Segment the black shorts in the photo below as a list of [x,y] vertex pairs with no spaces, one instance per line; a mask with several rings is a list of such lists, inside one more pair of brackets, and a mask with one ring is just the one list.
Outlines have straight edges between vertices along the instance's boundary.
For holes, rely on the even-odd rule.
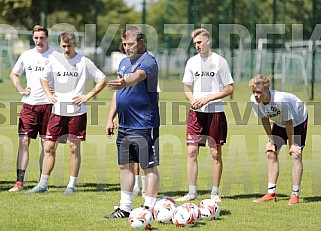
[[118,154],[118,164],[136,163],[140,163],[141,168],[145,169],[160,165],[159,164],[159,128],[147,129],[130,129],[118,128],[118,134],[116,142],[117,146]]
[[[280,149],[282,145],[286,144],[288,139],[286,131],[286,129],[277,125],[274,122],[272,129],[272,133],[275,145],[278,151]],[[307,118],[304,122],[294,127],[294,142],[303,149],[303,148],[305,145],[306,138],[307,132],[308,119]]]

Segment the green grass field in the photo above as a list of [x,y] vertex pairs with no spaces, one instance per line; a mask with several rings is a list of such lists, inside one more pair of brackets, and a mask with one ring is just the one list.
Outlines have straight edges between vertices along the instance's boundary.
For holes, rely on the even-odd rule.
[[[94,100],[90,102],[88,122],[87,140],[82,147],[82,162],[76,195],[68,197],[61,195],[69,179],[69,145],[59,145],[57,155],[57,162],[50,179],[49,191],[48,195],[23,195],[19,193],[9,193],[8,190],[16,179],[17,121],[20,97],[8,81],[4,81],[0,86],[0,230],[130,230],[126,219],[105,220],[101,217],[113,211],[113,206],[118,205],[120,197],[119,175],[115,142],[115,137],[108,140],[104,134],[104,130],[111,92],[106,89]],[[309,123],[307,143],[304,152],[304,171],[300,204],[292,207],[287,205],[291,189],[291,162],[285,146],[280,155],[280,173],[277,188],[278,202],[258,204],[251,202],[266,192],[267,180],[267,162],[264,152],[266,137],[263,130],[248,104],[250,93],[246,83],[236,83],[233,97],[226,100],[226,111],[229,125],[228,140],[223,149],[224,168],[220,191],[222,198],[220,219],[213,221],[202,221],[192,230],[320,230],[321,222],[319,218],[321,214],[321,149],[319,144],[321,137],[320,109],[321,95],[319,91],[315,93],[315,101],[308,102],[304,89],[294,93],[306,101],[309,109]],[[180,81],[161,81],[160,105],[162,118],[160,159],[161,163],[159,168],[161,179],[160,196],[167,195],[176,198],[183,195],[187,192],[185,132],[186,104]],[[199,158],[199,175],[198,179],[199,197],[196,203],[203,199],[208,198],[211,187],[211,159],[208,148],[202,148]],[[39,151],[39,140],[31,142],[29,166],[27,170],[26,185],[29,189],[37,183],[39,175],[38,159]],[[176,230],[175,225],[163,225],[153,222],[153,230]],[[132,207],[139,207],[143,202],[143,198],[135,197]]]

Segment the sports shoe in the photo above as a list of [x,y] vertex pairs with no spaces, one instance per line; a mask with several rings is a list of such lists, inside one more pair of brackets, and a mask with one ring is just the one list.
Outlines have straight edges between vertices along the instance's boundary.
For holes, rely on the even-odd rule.
[[140,196],[142,195],[141,191],[139,187],[134,187],[133,191],[133,195],[134,197],[139,196]]
[[213,200],[215,202],[221,202],[221,199],[219,195],[217,195],[211,194],[211,200]]
[[63,195],[68,196],[74,194],[75,190],[75,188],[73,187],[67,187],[63,194]]
[[42,188],[38,186],[34,186],[32,189],[25,192],[24,195],[26,195],[38,193],[48,193],[48,192],[47,188]]
[[186,195],[180,198],[174,199],[177,201],[189,201],[197,199],[197,195],[193,194],[191,194],[187,193]]
[[14,185],[13,184],[12,188],[9,189],[9,192],[13,192],[22,191],[23,189],[23,182],[19,181],[16,181]]
[[299,202],[299,196],[294,194],[292,194],[288,203],[288,205],[297,205]]
[[260,198],[253,201],[254,202],[263,202],[274,201],[275,203],[276,199],[276,194],[274,193],[267,193],[267,194]]
[[104,216],[103,218],[109,219],[118,218],[125,218],[129,217],[130,213],[119,208],[117,208],[114,212],[109,215]]

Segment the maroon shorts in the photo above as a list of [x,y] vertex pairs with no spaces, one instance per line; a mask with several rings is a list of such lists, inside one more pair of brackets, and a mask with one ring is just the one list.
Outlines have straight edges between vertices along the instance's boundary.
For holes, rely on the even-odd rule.
[[80,140],[84,141],[86,137],[86,131],[87,115],[86,113],[78,116],[63,116],[52,114],[51,114],[48,125],[47,129],[46,140],[53,141],[58,141],[63,143],[67,141],[67,139],[72,140]]
[[22,107],[20,114],[18,127],[18,131],[19,135],[26,135],[32,139],[36,139],[38,134],[43,137],[47,134],[46,133],[48,122],[51,112],[52,108],[52,104],[36,105],[23,104]]
[[[307,118],[304,122],[294,127],[294,142],[298,145],[303,148],[305,145],[306,138],[307,132],[308,119]],[[286,131],[286,129],[275,124],[273,124],[272,131],[273,138],[278,151],[280,149],[282,145],[286,144],[288,139]]]
[[187,127],[187,145],[192,145],[205,146],[206,140],[208,140],[208,146],[212,147],[217,146],[223,145],[226,141],[227,133],[227,123],[226,118],[224,112],[212,113],[208,113],[198,112],[190,110],[188,114]]

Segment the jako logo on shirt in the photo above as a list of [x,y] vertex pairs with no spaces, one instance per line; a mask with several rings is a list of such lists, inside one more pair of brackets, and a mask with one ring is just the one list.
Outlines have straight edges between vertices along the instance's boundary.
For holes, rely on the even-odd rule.
[[65,72],[61,72],[63,73],[59,72],[58,71],[57,76],[62,77],[78,77],[78,72],[67,71]]
[[210,77],[214,77],[215,73],[215,72],[206,71],[202,71],[200,74],[198,71],[195,73],[195,76],[200,77],[198,76],[204,77],[205,76]]
[[35,70],[33,70],[32,66],[29,66],[28,69],[29,71],[33,71],[32,70],[35,71],[40,71],[40,72],[44,71],[44,67],[40,66],[35,66],[34,69]]
[[41,73],[44,69],[44,67],[38,66],[36,66],[35,69],[35,71],[41,71]]
[[277,115],[281,114],[281,112],[277,107],[273,106],[269,107],[271,108],[266,108],[265,111],[267,114],[266,116],[269,118],[279,116]]

